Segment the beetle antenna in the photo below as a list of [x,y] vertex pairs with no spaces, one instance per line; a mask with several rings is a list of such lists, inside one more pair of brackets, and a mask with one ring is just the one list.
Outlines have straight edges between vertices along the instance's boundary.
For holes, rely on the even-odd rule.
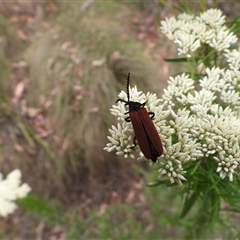
[[128,103],[130,100],[129,88],[130,78],[130,73],[129,71],[127,78],[127,82],[126,93],[127,91]]

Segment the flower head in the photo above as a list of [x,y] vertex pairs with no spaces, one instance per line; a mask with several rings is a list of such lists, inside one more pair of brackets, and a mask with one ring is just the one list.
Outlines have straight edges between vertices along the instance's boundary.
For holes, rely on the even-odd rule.
[[199,17],[196,18],[198,19],[204,23],[206,25],[216,29],[221,28],[222,25],[225,24],[225,17],[220,9],[210,9],[205,12],[201,13]]
[[230,69],[238,71],[240,70],[240,47],[239,49],[235,49],[231,51],[232,50],[226,50],[225,55],[226,58],[229,65]]
[[161,22],[161,29],[164,34],[171,40],[178,44],[178,55],[185,55],[189,58],[202,46],[200,45],[206,44],[213,48],[217,51],[223,51],[228,49],[232,43],[236,43],[237,37],[233,33],[229,31],[225,25],[225,17],[220,9],[210,9],[197,16],[186,14],[180,14],[177,18],[173,17]]
[[1,173],[0,176],[0,216],[4,217],[13,212],[17,207],[17,206],[14,202],[16,199],[23,198],[31,191],[31,189],[29,185],[25,183],[21,185],[21,174],[20,170],[17,169],[12,171],[12,172],[8,174],[5,180],[4,181]]

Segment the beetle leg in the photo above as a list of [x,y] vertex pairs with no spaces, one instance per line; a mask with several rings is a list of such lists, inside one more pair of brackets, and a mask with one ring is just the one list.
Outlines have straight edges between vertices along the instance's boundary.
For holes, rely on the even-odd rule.
[[130,148],[132,149],[136,147],[137,146],[136,141],[136,135],[133,140],[133,146]]
[[154,119],[155,115],[155,113],[153,112],[148,112],[149,115],[152,120]]
[[144,107],[146,103],[147,102],[145,102],[140,105],[143,107]]
[[127,104],[128,104],[128,102],[124,100],[120,99],[118,99],[114,102],[116,103],[119,102],[123,102]]
[[131,122],[130,117],[126,117],[125,120],[127,122]]

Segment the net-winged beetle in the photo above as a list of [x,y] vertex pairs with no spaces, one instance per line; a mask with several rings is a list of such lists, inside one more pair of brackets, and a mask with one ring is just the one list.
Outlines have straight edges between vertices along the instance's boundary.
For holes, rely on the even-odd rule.
[[129,111],[124,114],[129,114],[129,117],[126,117],[125,120],[132,123],[133,129],[135,134],[134,143],[134,148],[136,145],[135,139],[137,142],[143,154],[147,159],[151,159],[154,162],[156,162],[156,159],[163,154],[163,146],[157,131],[152,120],[154,118],[155,114],[152,112],[147,112],[146,108],[144,108],[146,102],[142,103],[131,101],[130,100],[129,87],[130,77],[130,73],[128,73],[127,82],[127,95],[128,101],[122,100],[123,99],[119,99],[115,102],[122,102],[126,103],[124,104],[129,106]]

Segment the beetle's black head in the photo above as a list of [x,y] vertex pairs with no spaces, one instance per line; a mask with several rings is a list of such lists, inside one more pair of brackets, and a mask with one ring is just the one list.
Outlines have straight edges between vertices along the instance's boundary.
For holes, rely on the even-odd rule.
[[145,103],[142,103],[130,101],[127,103],[125,104],[129,106],[129,111],[137,111],[142,107],[144,107]]

